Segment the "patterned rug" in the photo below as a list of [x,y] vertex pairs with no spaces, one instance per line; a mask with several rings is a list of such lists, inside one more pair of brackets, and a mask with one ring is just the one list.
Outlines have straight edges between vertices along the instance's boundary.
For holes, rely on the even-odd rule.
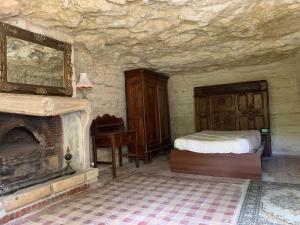
[[10,223],[11,224],[25,225],[48,224],[75,224],[112,225],[118,224],[131,225],[137,224],[140,225],[172,225],[170,224],[192,225],[196,224],[203,225],[225,225],[236,224],[237,219],[242,202],[247,189],[248,182],[239,180],[229,180],[215,179],[193,176],[186,176],[179,174],[172,176],[137,172],[127,176],[122,176],[113,181],[108,182],[103,185],[97,185],[82,193],[51,206],[40,211],[36,212]]
[[251,181],[249,185],[247,193],[243,204],[238,222],[239,225],[300,225],[300,184],[295,184],[277,183],[258,181]]

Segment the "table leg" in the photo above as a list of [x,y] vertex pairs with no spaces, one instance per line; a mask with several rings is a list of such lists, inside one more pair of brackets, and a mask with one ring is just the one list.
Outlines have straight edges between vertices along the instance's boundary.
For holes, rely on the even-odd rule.
[[139,164],[138,151],[138,144],[137,135],[137,131],[135,134],[135,155],[136,161],[135,159],[136,163],[136,168],[139,168]]
[[113,179],[117,178],[116,177],[116,167],[115,152],[115,142],[113,138],[112,143],[112,169]]
[[119,164],[121,168],[122,166],[122,146],[120,146],[119,149]]

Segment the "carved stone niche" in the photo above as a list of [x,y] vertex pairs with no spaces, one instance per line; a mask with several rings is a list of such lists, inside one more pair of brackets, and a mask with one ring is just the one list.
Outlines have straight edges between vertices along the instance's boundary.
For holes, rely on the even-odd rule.
[[35,33],[16,27],[6,24],[0,22],[0,92],[13,93],[18,93],[44,95],[61,95],[72,96],[73,92],[72,83],[72,72],[73,72],[71,60],[72,49],[71,44],[63,42]]

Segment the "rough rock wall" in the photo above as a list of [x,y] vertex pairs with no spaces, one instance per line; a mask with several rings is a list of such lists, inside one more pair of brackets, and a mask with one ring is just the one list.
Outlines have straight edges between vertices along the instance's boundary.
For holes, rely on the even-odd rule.
[[172,137],[175,138],[179,136],[191,133],[195,131],[193,88],[197,86],[202,86],[238,82],[267,79],[269,86],[271,122],[273,151],[277,153],[300,154],[300,75],[299,56],[293,57],[279,62],[265,65],[237,68],[217,71],[206,73],[179,75],[172,76],[169,81],[169,91],[171,119]]
[[298,106],[300,109],[300,51],[295,57],[296,71],[297,82],[299,97],[298,102]]
[[[92,101],[94,118],[103,114],[108,113],[123,118],[126,124],[126,111],[125,88],[125,84],[124,75],[120,67],[112,61],[104,58],[100,58],[90,52],[75,45],[74,54],[75,52],[75,66],[77,81],[81,72],[87,72],[90,79],[95,86],[87,92],[87,97]],[[100,150],[102,151],[98,151],[98,159],[102,161],[111,161],[111,150],[105,149]],[[79,90],[77,94],[80,98],[82,94]],[[118,154],[116,149],[116,155]]]
[[[126,120],[125,85],[123,71],[114,60],[113,57],[108,56],[104,58],[99,57],[77,43],[74,43],[74,69],[75,73],[74,80],[78,80],[80,72],[87,72],[90,78],[95,85],[95,87],[88,91],[88,97],[93,103],[94,116],[101,115],[105,113],[116,114],[114,115],[122,117]],[[9,21],[10,24],[33,32],[39,33],[52,38],[62,41],[71,43],[75,42],[72,33],[62,32],[60,30],[53,28],[46,28],[35,25],[21,18],[15,18]],[[79,90],[77,93],[79,97],[81,97],[81,93]]]
[[[75,66],[77,81],[81,72],[87,72],[90,79],[95,86],[87,92],[88,99],[90,99],[93,103],[93,111],[94,117],[107,113],[115,115],[124,119],[124,122],[126,122],[126,111],[125,88],[125,84],[124,75],[120,67],[112,61],[97,57],[97,56],[92,54],[88,51],[84,49],[77,48],[75,44],[74,54],[75,52]],[[81,95],[80,89],[77,93],[80,98]]]
[[154,68],[160,71],[168,73],[176,72],[181,73],[188,72],[192,74],[201,71],[210,71],[239,66],[261,65],[277,61],[298,51],[300,46],[300,0],[236,0],[232,1],[222,0],[73,0],[0,0],[0,20],[5,21],[19,17],[40,26],[58,29],[65,32],[71,32],[75,38],[75,42],[82,45],[102,58],[113,54],[118,63],[131,68],[142,67]]

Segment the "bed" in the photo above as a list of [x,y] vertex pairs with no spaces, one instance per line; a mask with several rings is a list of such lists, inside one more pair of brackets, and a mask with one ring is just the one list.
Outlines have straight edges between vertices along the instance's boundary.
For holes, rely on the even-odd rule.
[[268,95],[267,81],[253,81],[249,82],[220,85],[200,87],[196,87],[194,91],[195,97],[196,133],[177,138],[174,143],[174,149],[171,150],[171,170],[175,172],[194,173],[213,176],[254,179],[261,179],[261,159],[262,155],[271,156],[271,144]]

